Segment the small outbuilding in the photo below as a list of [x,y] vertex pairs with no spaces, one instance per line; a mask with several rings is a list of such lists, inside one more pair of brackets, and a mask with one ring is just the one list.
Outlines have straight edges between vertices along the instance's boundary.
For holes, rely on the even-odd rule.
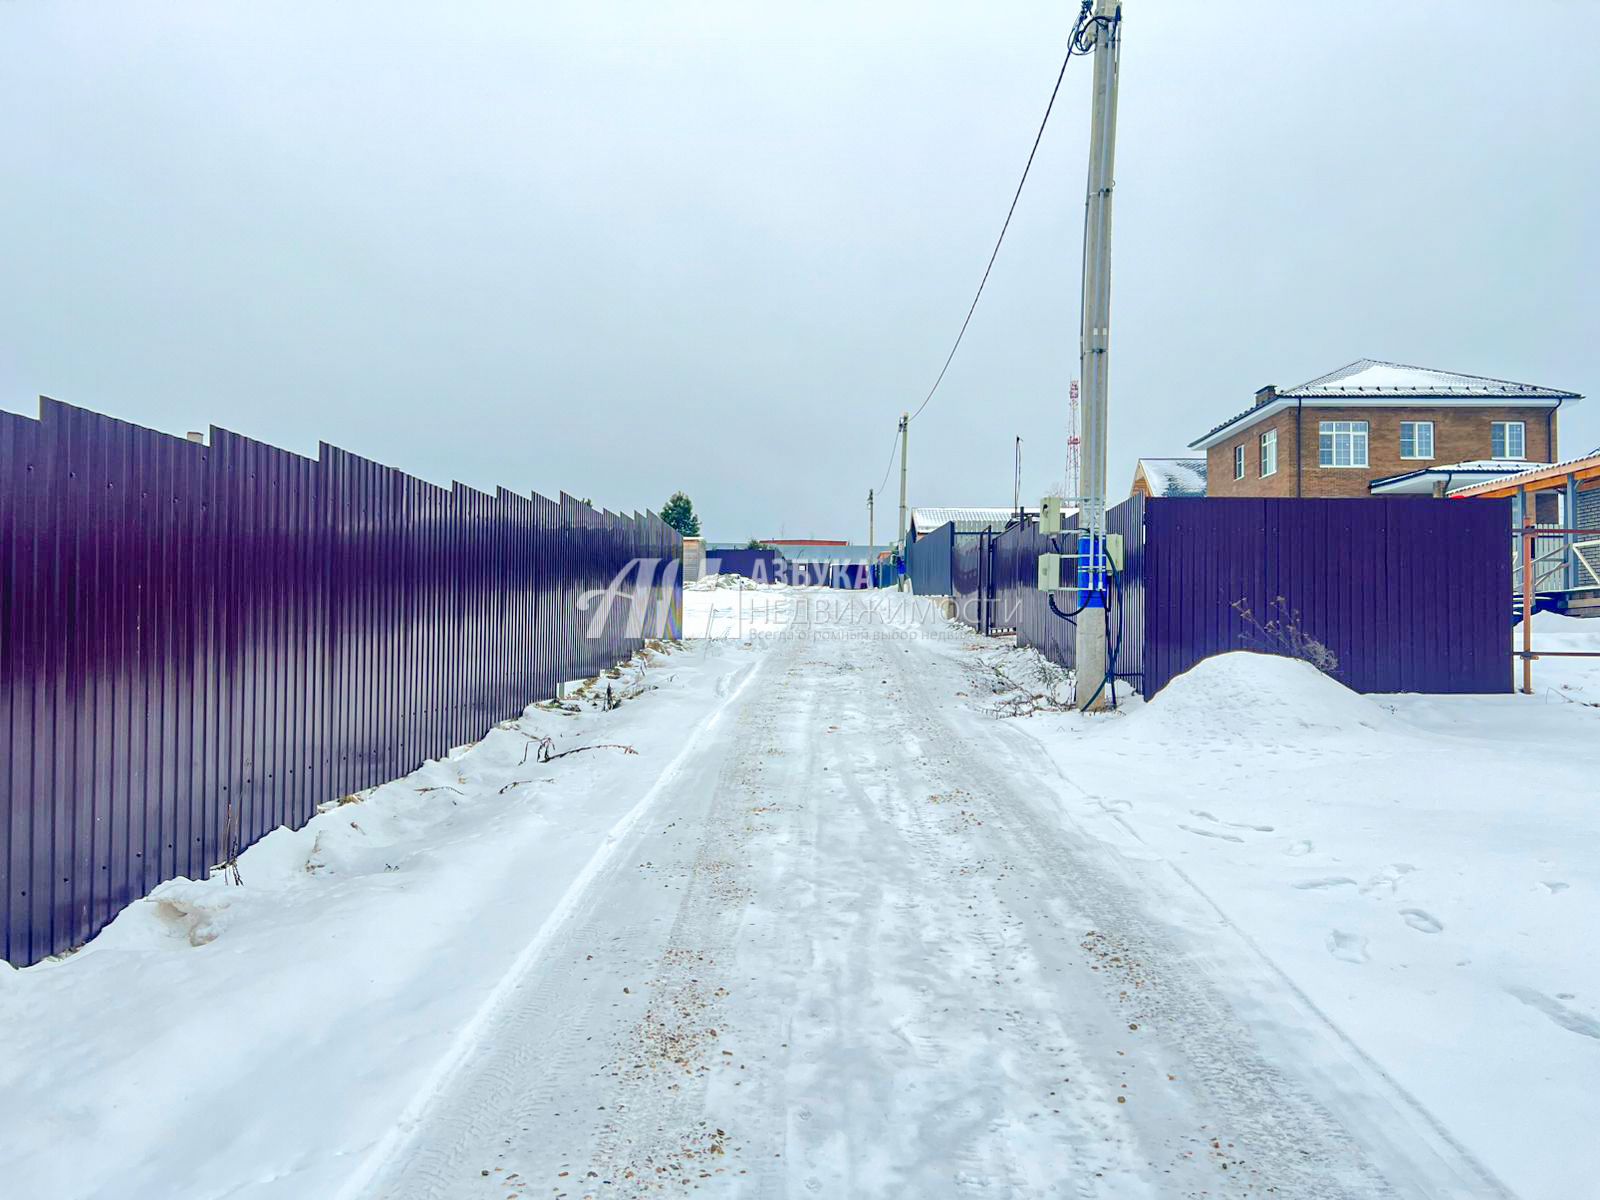
[[1151,497],[1202,497],[1206,495],[1207,461],[1205,457],[1182,457],[1178,458],[1140,458],[1137,462],[1130,494]]

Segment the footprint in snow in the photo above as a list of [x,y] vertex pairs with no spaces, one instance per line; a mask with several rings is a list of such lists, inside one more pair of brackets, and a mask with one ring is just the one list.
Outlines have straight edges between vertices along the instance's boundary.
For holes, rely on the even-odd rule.
[[1222,832],[1202,829],[1179,823],[1178,827],[1182,830],[1198,836],[1228,841],[1243,845],[1244,839],[1234,835]]
[[1569,889],[1570,885],[1563,881],[1541,881],[1543,886],[1553,895]]
[[1325,877],[1295,882],[1292,886],[1298,890],[1319,890],[1333,888],[1341,886],[1354,886],[1356,881],[1350,877]]
[[1360,890],[1365,895],[1381,889],[1386,889],[1391,893],[1396,892],[1400,879],[1417,869],[1409,863],[1395,863],[1374,874]]
[[1315,845],[1309,840],[1300,840],[1293,843],[1285,849],[1284,854],[1293,857],[1300,857],[1311,853]]
[[1423,910],[1414,908],[1407,908],[1400,911],[1403,920],[1412,928],[1424,933],[1433,934],[1441,932],[1443,928],[1442,923],[1430,914]]
[[1600,1039],[1600,1021],[1553,998],[1533,989],[1516,986],[1507,989],[1513,996],[1542,1013],[1556,1024],[1572,1032],[1594,1039]]
[[1201,810],[1191,810],[1191,815],[1222,825],[1232,828],[1243,829],[1258,832],[1274,832],[1274,826],[1234,822],[1222,820],[1209,812]]
[[1329,935],[1326,942],[1329,953],[1340,960],[1358,964],[1368,962],[1367,939],[1363,936],[1333,929]]

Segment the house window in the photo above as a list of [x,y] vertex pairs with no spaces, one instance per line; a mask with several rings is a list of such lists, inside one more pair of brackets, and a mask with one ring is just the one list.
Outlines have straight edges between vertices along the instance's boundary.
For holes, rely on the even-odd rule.
[[1492,427],[1492,458],[1497,459],[1523,460],[1525,456],[1525,423],[1520,422],[1493,422]]
[[1364,421],[1321,421],[1319,425],[1319,464],[1323,467],[1368,467],[1368,423]]
[[1243,480],[1245,476],[1245,446],[1241,444],[1234,447],[1234,480]]
[[1400,458],[1405,459],[1433,459],[1433,421],[1402,422],[1400,429]]
[[1275,428],[1259,434],[1259,464],[1260,476],[1264,478],[1275,474],[1277,469],[1277,432]]

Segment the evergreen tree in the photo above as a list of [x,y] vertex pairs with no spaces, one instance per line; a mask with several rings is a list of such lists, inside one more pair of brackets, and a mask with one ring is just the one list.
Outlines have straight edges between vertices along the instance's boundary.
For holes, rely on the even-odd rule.
[[752,537],[746,544],[745,549],[750,550],[759,550],[769,548],[766,543]]
[[662,507],[660,515],[664,522],[684,537],[700,537],[700,521],[694,510],[690,499],[683,491],[676,491]]

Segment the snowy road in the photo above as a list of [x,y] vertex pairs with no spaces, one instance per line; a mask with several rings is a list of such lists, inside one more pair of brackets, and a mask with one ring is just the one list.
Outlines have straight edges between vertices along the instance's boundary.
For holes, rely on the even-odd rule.
[[[984,669],[941,622],[840,622],[836,610],[748,651],[749,665],[726,676],[718,704],[584,868],[411,1103],[393,1134],[369,1150],[341,1194],[351,1197],[716,1195],[858,1197],[1263,1195],[1331,1197],[1503,1195],[1500,1186],[1279,973],[1166,859],[1115,851],[1062,818],[1063,801],[1091,799],[1021,726],[980,712]],[[1212,929],[1202,947],[1182,929]]]
[[[1233,1196],[1571,1199],[1594,1191],[1600,1060],[1600,837],[1595,828],[1600,670],[1541,663],[1544,696],[1359,697],[1303,664],[1251,654],[1220,656],[1115,716],[1087,718],[1047,703],[1061,673],[1033,655],[944,622],[927,605],[810,590],[692,592],[688,648],[656,646],[561,704],[540,703],[404,778],[327,804],[304,829],[276,831],[241,855],[242,887],[223,874],[163,884],[74,955],[0,975],[0,1195],[118,1200],[398,1200],[681,1195],[842,1200]],[[1536,636],[1559,646],[1600,648],[1600,623],[1546,618]]]

